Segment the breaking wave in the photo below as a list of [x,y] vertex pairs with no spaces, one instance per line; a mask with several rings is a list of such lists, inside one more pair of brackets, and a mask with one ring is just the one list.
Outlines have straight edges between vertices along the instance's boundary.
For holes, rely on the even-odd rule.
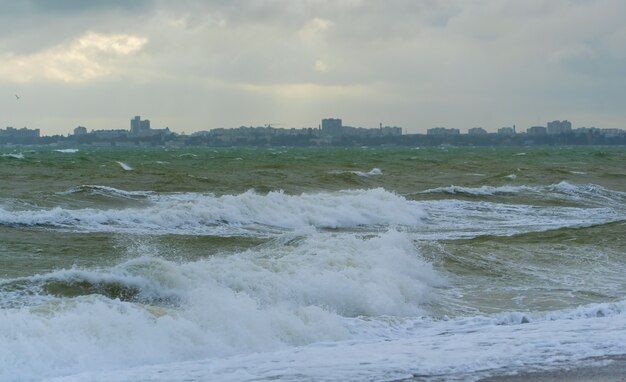
[[129,192],[101,186],[82,186],[67,192],[86,192],[125,197],[147,197],[150,203],[146,206],[118,209],[69,209],[58,207],[50,209],[19,211],[10,211],[0,207],[0,224],[13,225],[46,226],[87,231],[120,231],[158,233],[203,234],[241,234],[260,226],[281,229],[293,229],[310,226],[330,229],[369,226],[401,225],[418,226],[425,215],[416,202],[409,201],[402,196],[380,189],[342,191],[331,193],[304,193],[300,195],[288,195],[280,191],[263,194],[251,191],[236,195],[216,196],[212,194],[180,193],[157,195],[146,192]]
[[83,185],[74,187],[58,194],[64,195],[79,194],[84,193],[93,195],[97,195],[113,197],[118,198],[130,198],[130,199],[146,197],[154,194],[154,192],[148,191],[129,191],[118,189],[113,187],[97,185]]
[[[26,380],[91,370],[222,356],[262,351],[271,351],[323,341],[347,340],[354,337],[361,315],[417,316],[425,312],[424,306],[432,297],[431,288],[445,283],[421,257],[406,234],[392,231],[368,239],[351,235],[307,232],[306,236],[291,236],[245,252],[214,256],[188,263],[178,263],[148,254],[102,270],[69,269],[42,275],[4,281],[0,286],[0,297],[11,288],[24,295],[24,300],[46,297],[46,302],[0,309],[0,380]],[[117,295],[106,291],[117,290]]]
[[557,184],[553,184],[546,186],[529,186],[525,185],[517,186],[506,185],[502,186],[490,186],[486,185],[478,187],[470,187],[456,186],[440,187],[421,191],[420,194],[461,194],[471,196],[486,196],[510,194],[539,194],[543,197],[547,195],[555,198],[577,200],[584,200],[591,201],[595,200],[612,201],[622,201],[626,200],[626,193],[618,191],[610,190],[599,185],[591,184],[573,184],[563,181]]

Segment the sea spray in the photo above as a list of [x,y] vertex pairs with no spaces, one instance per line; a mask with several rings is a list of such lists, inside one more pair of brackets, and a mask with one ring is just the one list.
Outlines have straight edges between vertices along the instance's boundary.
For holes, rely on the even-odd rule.
[[108,269],[98,270],[69,270],[31,277],[30,281],[35,284],[65,281],[68,286],[114,282],[138,289],[143,296],[177,295],[176,303],[154,308],[158,301],[146,297],[134,302],[92,293],[62,299],[52,296],[47,303],[0,310],[0,363],[0,380],[26,380],[107,368],[121,368],[143,364],[226,356],[261,351],[275,351],[286,347],[324,341],[349,340],[358,332],[359,315],[377,316],[381,315],[412,316],[424,313],[434,286],[446,284],[421,257],[406,234],[391,231],[374,237],[362,238],[344,234],[312,233],[304,237],[290,236],[244,252],[215,256],[199,261],[179,263],[148,255],[128,260]]
[[128,171],[132,171],[133,169],[133,168],[129,166],[129,165],[125,163],[120,161],[116,161],[116,163],[118,163],[123,170]]
[[211,194],[179,193],[156,195],[145,192],[122,192],[108,188],[87,186],[79,189],[133,197],[146,195],[152,203],[145,206],[121,209],[83,209],[71,210],[57,207],[49,210],[11,211],[0,209],[0,223],[8,224],[41,225],[90,231],[124,231],[162,233],[228,234],[229,228],[238,233],[246,229],[254,231],[259,225],[284,229],[292,229],[310,226],[322,228],[342,228],[363,226],[396,225],[420,226],[424,213],[419,206],[403,197],[381,189],[343,191],[331,193],[305,193],[298,195],[288,195],[280,191],[261,194],[251,191],[236,195],[215,196]]

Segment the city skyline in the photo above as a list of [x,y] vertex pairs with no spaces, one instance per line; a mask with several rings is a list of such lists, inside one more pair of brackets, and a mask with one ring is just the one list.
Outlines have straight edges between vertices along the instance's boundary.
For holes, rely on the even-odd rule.
[[326,1],[292,2],[278,0],[263,2],[185,2],[149,1],[123,2],[31,1],[15,2],[0,0],[3,12],[0,16],[0,89],[0,126],[39,128],[43,135],[67,134],[79,124],[93,130],[123,128],[129,115],[147,115],[160,127],[187,134],[218,127],[255,126],[280,123],[295,127],[316,127],[321,116],[340,116],[351,125],[375,128],[380,123],[402,127],[408,133],[423,133],[437,125],[465,129],[479,126],[492,133],[505,126],[531,127],[566,118],[583,127],[626,128],[626,111],[621,102],[626,81],[626,30],[620,16],[626,13],[626,3],[615,0],[559,0],[454,2],[450,1],[410,2]]

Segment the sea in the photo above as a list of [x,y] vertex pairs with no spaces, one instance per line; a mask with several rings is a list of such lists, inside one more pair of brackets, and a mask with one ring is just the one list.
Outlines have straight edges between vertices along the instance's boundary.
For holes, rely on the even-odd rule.
[[0,149],[0,381],[475,381],[489,376],[607,364],[626,353],[626,147],[498,147],[488,148],[422,147],[400,148],[98,148],[4,147]]

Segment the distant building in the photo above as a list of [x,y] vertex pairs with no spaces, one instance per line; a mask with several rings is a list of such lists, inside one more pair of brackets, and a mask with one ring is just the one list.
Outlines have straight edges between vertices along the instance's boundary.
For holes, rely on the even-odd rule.
[[324,135],[337,136],[342,134],[343,128],[341,119],[331,118],[322,119],[322,134]]
[[624,131],[619,129],[613,128],[603,128],[605,129],[601,129],[601,132],[604,136],[608,138],[612,138],[620,136],[624,134]]
[[542,126],[533,126],[527,129],[527,135],[532,136],[544,136],[547,134],[547,130],[546,127]]
[[393,126],[382,126],[382,122],[380,125],[380,135],[383,136],[401,136],[402,134],[402,129],[401,127]]
[[139,136],[143,135],[151,130],[150,125],[150,121],[148,120],[141,120],[140,116],[135,116],[130,122],[130,134],[133,136]]
[[0,137],[15,138],[40,138],[40,129],[29,129],[25,127],[18,129],[11,127],[6,127],[6,130],[0,130]]
[[427,135],[434,135],[445,136],[458,135],[460,134],[460,130],[455,128],[436,127],[427,130]]
[[108,140],[118,139],[121,138],[125,138],[129,135],[127,130],[119,129],[113,129],[105,130],[107,129],[103,130],[93,130],[91,134],[95,137],[99,139]]
[[86,127],[82,126],[77,126],[73,131],[75,136],[76,135],[85,135],[87,134],[87,130]]
[[164,129],[152,129],[150,125],[150,121],[146,119],[147,120],[141,120],[140,116],[136,116],[130,120],[130,137],[150,137],[160,135],[168,135],[172,133],[167,127]]
[[486,135],[487,133],[487,131],[481,127],[474,127],[469,129],[468,130],[468,135]]
[[554,120],[556,121],[548,122],[547,125],[547,134],[550,135],[556,135],[565,134],[571,132],[572,128],[571,127],[571,122],[570,122],[566,120],[562,121]]
[[500,135],[506,135],[513,136],[516,134],[515,127],[515,126],[511,127],[503,127],[498,129],[497,132]]

